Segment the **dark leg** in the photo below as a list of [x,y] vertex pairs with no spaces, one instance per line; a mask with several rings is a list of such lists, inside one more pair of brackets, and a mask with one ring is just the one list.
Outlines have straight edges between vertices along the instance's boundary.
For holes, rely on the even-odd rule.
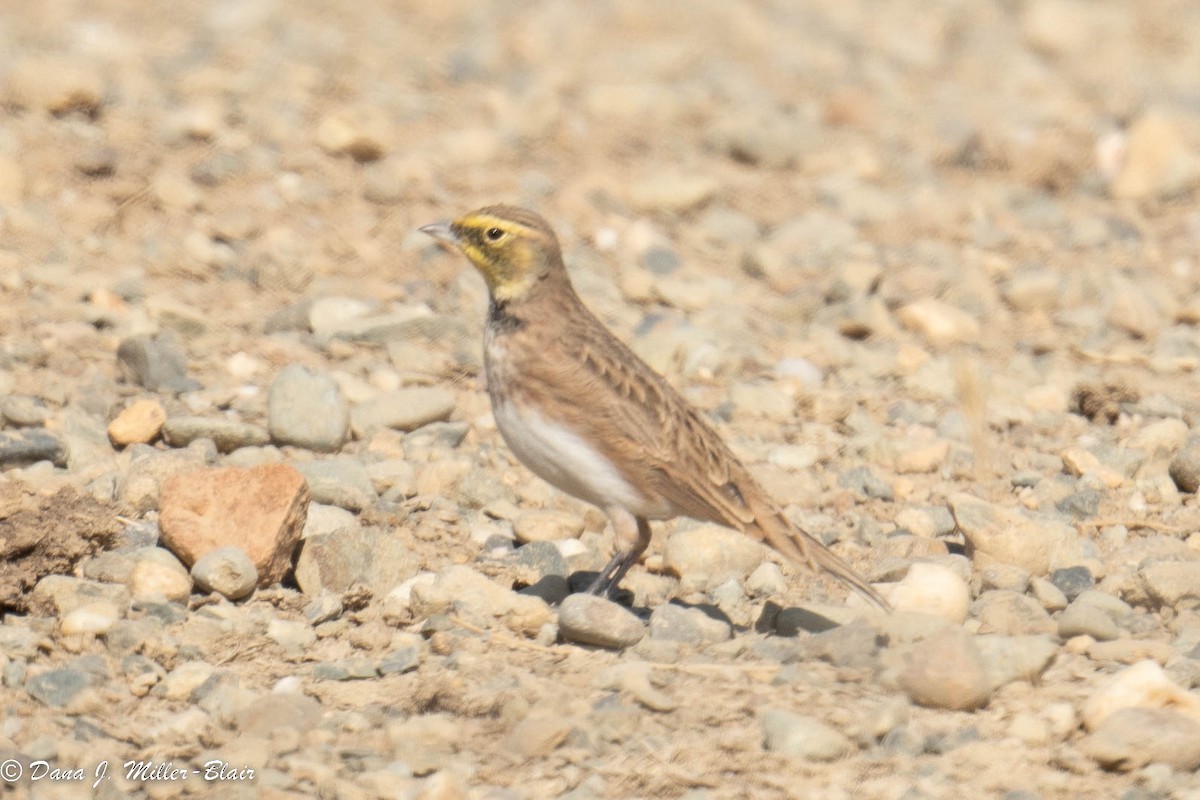
[[[646,519],[635,517],[624,509],[613,509],[608,512],[616,534],[618,551],[587,591],[602,596],[611,597],[628,571],[639,559],[649,545],[651,534],[649,524]],[[623,542],[632,540],[629,550],[620,550]]]

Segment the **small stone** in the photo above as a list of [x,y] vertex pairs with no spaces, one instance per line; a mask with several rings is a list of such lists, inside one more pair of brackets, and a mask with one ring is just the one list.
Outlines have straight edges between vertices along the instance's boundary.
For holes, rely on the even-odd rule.
[[433,582],[413,581],[410,590],[409,608],[418,618],[453,612],[466,618],[485,622],[499,618],[511,629],[527,636],[537,635],[544,625],[553,622],[553,614],[546,602],[536,596],[520,594],[502,586],[469,567],[454,565],[440,570]]
[[1121,771],[1127,771],[1153,764],[1165,764],[1174,769],[1189,773],[1200,767],[1200,722],[1170,709],[1152,708],[1126,708],[1115,712],[1079,743],[1080,749],[1104,768]]
[[116,488],[116,499],[126,508],[135,514],[140,515],[160,507],[161,487],[170,476],[183,472],[191,472],[206,465],[209,456],[201,442],[182,450],[162,451],[146,446],[134,444],[130,448],[132,455],[129,466],[118,478]]
[[1035,578],[1030,581],[1030,588],[1032,596],[1049,612],[1057,612],[1066,608],[1070,602],[1061,589],[1049,580],[1042,578]]
[[325,373],[313,371],[299,365],[289,365],[279,372],[271,385],[268,396],[268,429],[272,441],[280,445],[292,445],[319,452],[332,452],[338,450],[348,438],[350,430],[350,415],[349,408],[336,382]]
[[231,419],[186,416],[169,418],[162,428],[162,434],[165,442],[172,447],[185,447],[193,441],[200,439],[211,439],[221,453],[226,453],[243,447],[267,445],[271,439],[265,430],[258,426]]
[[1090,570],[1085,566],[1074,566],[1054,570],[1049,577],[1050,582],[1064,594],[1068,601],[1073,600],[1083,592],[1094,587],[1095,580]]
[[39,398],[26,395],[8,395],[0,399],[0,415],[10,425],[16,427],[42,427],[50,417],[50,411]]
[[878,663],[881,644],[886,642],[886,638],[881,635],[869,625],[860,620],[815,633],[810,637],[800,641],[802,657],[820,659],[841,668],[854,669],[870,669]]
[[1138,576],[1150,598],[1159,605],[1178,609],[1200,607],[1200,560],[1193,561],[1158,562],[1145,567],[1139,571]]
[[316,141],[321,148],[332,155],[348,155],[360,162],[375,161],[384,155],[392,138],[387,117],[381,110],[371,107],[354,107],[328,114],[321,119],[316,130]]
[[148,444],[158,437],[167,418],[166,410],[156,398],[140,398],[121,411],[109,424],[107,428],[108,437],[115,447],[122,447],[136,443]]
[[566,640],[611,649],[624,649],[632,646],[643,638],[645,629],[641,621],[627,609],[606,599],[590,594],[573,594],[564,599],[559,609],[559,632]]
[[337,506],[313,502],[309,504],[308,512],[302,534],[302,539],[308,539],[322,534],[331,533],[344,528],[359,528],[359,518],[355,513]]
[[978,635],[974,640],[980,654],[992,692],[1016,679],[1034,683],[1058,654],[1059,646],[1050,635],[1024,635],[1020,636]]
[[505,748],[523,758],[544,758],[566,741],[574,727],[570,720],[547,712],[532,713],[517,723],[507,737],[505,743]]
[[399,537],[385,530],[374,528],[346,528],[331,533],[315,535],[305,540],[295,568],[296,581],[306,595],[315,596],[323,591],[342,593],[358,583],[368,587],[378,596],[384,596],[396,586],[416,574],[420,566],[420,559],[407,548]]
[[1105,642],[1094,642],[1087,647],[1086,653],[1093,661],[1112,661],[1127,664],[1132,664],[1149,659],[1161,664],[1165,664],[1175,658],[1177,652],[1169,643],[1155,640],[1119,639]]
[[181,563],[167,550],[155,547],[146,549],[130,572],[126,583],[133,601],[142,602],[183,602],[190,596],[193,585],[192,579]]
[[719,182],[710,176],[692,173],[661,173],[647,176],[632,184],[629,190],[629,201],[636,210],[643,212],[655,212],[678,213],[701,206],[710,200],[720,188]]
[[961,343],[969,344],[978,342],[980,338],[980,325],[976,319],[964,311],[934,298],[924,298],[901,307],[896,313],[897,319],[902,326],[917,333],[935,348],[942,348]]
[[523,543],[538,541],[554,541],[578,538],[584,528],[584,520],[582,516],[572,512],[553,509],[534,509],[520,512],[513,521],[513,530],[517,541]]
[[181,700],[190,699],[196,691],[212,677],[216,671],[213,665],[203,661],[187,661],[173,668],[162,680],[155,689],[155,695],[168,700]]
[[907,664],[899,676],[900,686],[914,702],[924,706],[957,710],[971,710],[985,705],[991,694],[991,683],[981,654],[970,635],[959,629],[948,627],[912,645],[906,655]]
[[1153,109],[1136,118],[1127,133],[1124,162],[1110,184],[1110,192],[1114,198],[1129,198],[1136,199],[1165,196],[1182,190],[1200,180],[1200,156],[1189,147],[1186,138],[1176,122],[1163,112]]
[[1181,450],[1171,461],[1169,465],[1169,475],[1180,491],[1194,494],[1200,491],[1200,445],[1192,445]]
[[732,637],[732,628],[727,621],[707,615],[701,608],[689,608],[672,603],[664,603],[654,610],[649,620],[649,635],[653,638],[684,642],[689,644],[698,645],[726,641]]
[[950,451],[950,443],[944,439],[908,447],[898,453],[895,462],[895,471],[900,474],[924,474],[935,472],[945,464]]
[[48,615],[52,612],[63,618],[75,610],[93,603],[104,602],[115,606],[119,609],[128,609],[130,602],[129,592],[125,586],[91,580],[64,575],[48,575],[39,579],[32,592],[31,607]]
[[25,466],[47,460],[57,466],[66,466],[69,454],[66,445],[57,435],[38,428],[30,428],[11,433],[0,433],[0,468],[8,468]]
[[1083,723],[1088,730],[1096,730],[1118,711],[1126,708],[1171,709],[1200,723],[1200,698],[1188,692],[1173,682],[1160,666],[1152,660],[1146,660],[1125,668],[1106,680],[1085,700],[1081,713]]
[[982,593],[972,606],[971,615],[978,621],[981,632],[1009,635],[1052,633],[1057,632],[1057,625],[1050,617],[1044,607],[1034,599],[1013,591],[1001,590],[993,590]]
[[241,599],[249,595],[258,583],[258,572],[252,559],[240,546],[222,546],[208,552],[199,558],[192,567],[191,574],[195,583],[202,591],[216,592],[231,600]]
[[347,456],[322,460],[297,463],[296,468],[305,478],[313,501],[336,506],[353,511],[361,511],[372,505],[378,498],[366,469],[358,459]]
[[1013,564],[995,563],[984,567],[980,572],[981,583],[985,590],[999,590],[1020,593],[1024,593],[1031,583],[1031,578],[1027,570]]
[[311,625],[304,621],[275,618],[269,621],[265,635],[286,651],[292,653],[301,652],[310,647],[316,640],[316,634]]
[[305,731],[315,729],[324,714],[320,701],[306,695],[295,692],[277,692],[262,696],[250,703],[234,720],[234,724],[243,734],[269,736],[275,731]]
[[120,610],[115,604],[105,601],[98,601],[79,606],[62,618],[60,626],[63,634],[68,635],[86,634],[95,635],[104,635],[116,624],[120,617]]
[[569,572],[567,563],[554,543],[547,541],[531,542],[516,549],[514,563],[533,571],[539,579],[549,576],[558,576],[566,579]]
[[745,589],[751,596],[760,597],[768,597],[780,594],[787,589],[787,581],[780,567],[773,562],[765,561],[753,570],[745,581]]
[[70,668],[62,668],[46,671],[28,679],[25,684],[25,689],[34,699],[51,708],[63,708],[82,691],[90,685],[91,679],[86,672]]
[[664,567],[679,576],[681,593],[708,589],[719,585],[732,577],[741,581],[762,562],[765,554],[761,545],[751,538],[730,529],[713,525],[706,525],[684,530],[678,530],[671,534],[666,543],[663,559]]
[[118,365],[125,379],[152,392],[162,389],[178,393],[199,389],[201,384],[187,376],[187,357],[175,332],[166,332],[156,337],[141,335],[121,340],[117,350]]
[[1098,641],[1109,641],[1117,638],[1122,634],[1117,614],[1112,606],[1105,601],[1111,599],[1099,592],[1090,590],[1082,593],[1064,610],[1060,613],[1057,620],[1059,637],[1066,639],[1081,635],[1087,635]]
[[960,624],[967,618],[971,602],[969,586],[954,570],[939,564],[918,562],[913,564],[903,579],[891,589],[888,599],[895,610],[926,613]]
[[402,674],[416,670],[421,664],[421,649],[415,644],[394,649],[378,664],[377,669],[380,675]]
[[1189,434],[1188,425],[1183,420],[1175,418],[1165,418],[1148,423],[1136,430],[1129,440],[1127,447],[1158,455],[1168,455],[1177,451],[1184,446]]
[[368,438],[375,432],[384,428],[411,431],[433,422],[448,420],[456,406],[454,393],[442,389],[418,387],[401,389],[384,393],[356,405],[351,411],[351,424],[355,437],[362,439]]
[[764,745],[767,750],[791,757],[818,762],[829,762],[844,758],[855,750],[854,745],[846,736],[814,717],[780,709],[769,709],[763,713],[761,720],[764,734]]
[[278,581],[290,570],[292,556],[304,525],[310,495],[303,476],[289,465],[268,465],[254,468],[231,467],[199,470],[172,475],[163,483],[159,519],[163,544],[176,553],[185,564],[193,565],[208,552],[227,545],[239,546],[249,555],[258,571],[259,585],[266,586]]
[[1072,493],[1058,501],[1055,505],[1056,510],[1082,520],[1095,517],[1099,510],[1100,494],[1098,490],[1088,488]]
[[1031,518],[986,502],[964,492],[950,496],[949,506],[958,527],[967,539],[969,555],[980,569],[994,563],[1016,564],[1034,575],[1043,575],[1055,564],[1077,555],[1079,545],[1075,529],[1058,519]]

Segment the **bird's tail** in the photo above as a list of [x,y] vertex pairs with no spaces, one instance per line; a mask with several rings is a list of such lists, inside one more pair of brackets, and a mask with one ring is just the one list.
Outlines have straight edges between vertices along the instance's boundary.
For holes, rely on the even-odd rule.
[[780,510],[758,517],[756,523],[767,543],[780,553],[791,560],[805,565],[816,572],[825,571],[858,593],[874,606],[884,611],[891,611],[891,605],[862,577],[848,564],[815,538],[786,519]]

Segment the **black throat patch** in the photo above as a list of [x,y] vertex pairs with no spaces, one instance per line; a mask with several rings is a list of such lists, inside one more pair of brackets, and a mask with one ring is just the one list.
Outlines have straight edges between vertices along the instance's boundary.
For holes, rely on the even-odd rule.
[[489,304],[488,325],[493,332],[502,334],[514,332],[525,326],[525,321],[511,312],[509,308],[509,300],[499,301],[492,299]]

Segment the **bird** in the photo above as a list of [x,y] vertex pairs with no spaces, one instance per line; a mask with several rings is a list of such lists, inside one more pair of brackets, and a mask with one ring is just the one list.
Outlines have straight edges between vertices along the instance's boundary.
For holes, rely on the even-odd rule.
[[789,561],[831,574],[881,610],[889,610],[888,602],[846,562],[790,520],[699,411],[617,337],[585,306],[569,279],[558,238],[544,218],[532,210],[506,205],[493,205],[418,229],[447,248],[462,253],[483,277],[490,295],[483,339],[484,371],[495,423],[506,445],[527,468],[556,488],[604,511],[616,536],[617,551],[589,588],[589,592],[611,599],[628,570],[641,558],[651,540],[650,523],[684,516],[734,529],[768,544]]

